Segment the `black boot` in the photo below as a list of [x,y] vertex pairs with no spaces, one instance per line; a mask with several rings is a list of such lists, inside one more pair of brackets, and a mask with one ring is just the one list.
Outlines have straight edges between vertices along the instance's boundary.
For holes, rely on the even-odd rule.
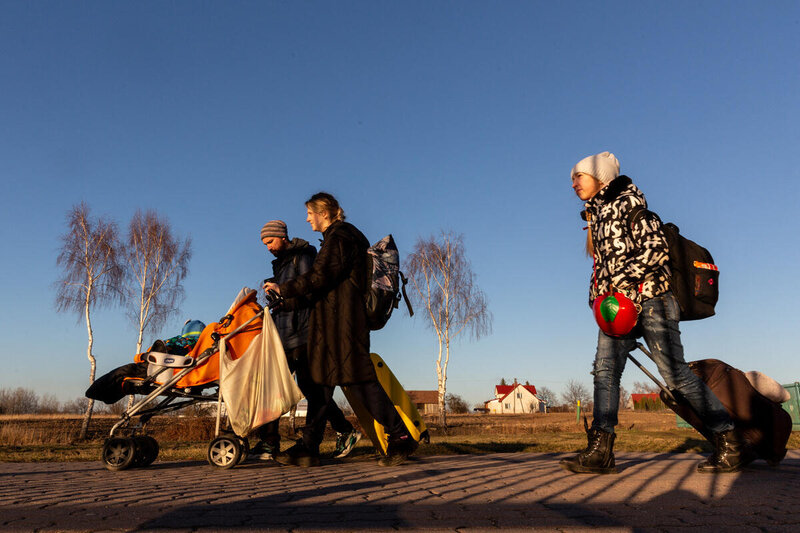
[[616,474],[615,461],[613,450],[613,445],[615,438],[615,434],[592,428],[587,431],[588,443],[588,447],[572,458],[561,460],[559,464],[564,469],[576,473],[601,474]]
[[380,458],[377,463],[381,466],[396,466],[403,463],[418,448],[418,443],[414,438],[409,435],[404,435],[397,437],[389,437],[386,456]]
[[290,466],[311,467],[315,467],[320,465],[319,453],[317,449],[312,449],[305,444],[302,439],[298,439],[296,444],[284,451],[274,454],[274,460],[279,463]]
[[714,450],[711,456],[697,466],[697,471],[701,473],[726,473],[737,472],[750,461],[748,452],[745,443],[739,437],[733,429],[725,432],[715,433],[712,438],[712,443]]

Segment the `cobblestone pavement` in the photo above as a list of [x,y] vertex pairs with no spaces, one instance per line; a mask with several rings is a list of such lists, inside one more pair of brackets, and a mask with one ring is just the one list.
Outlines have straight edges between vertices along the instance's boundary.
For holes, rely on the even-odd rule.
[[348,460],[307,470],[251,461],[230,470],[220,470],[201,462],[158,462],[146,468],[109,473],[100,463],[0,463],[0,531],[231,531],[371,531],[410,530],[456,531],[514,530],[575,531],[598,529],[610,531],[681,531],[702,528],[712,531],[800,531],[800,451],[794,449],[776,469],[760,461],[734,475],[703,475],[693,472],[700,455],[687,454],[618,453],[619,475],[591,476],[568,474],[556,465],[561,455],[528,453],[421,457],[395,468],[382,468],[368,460]]

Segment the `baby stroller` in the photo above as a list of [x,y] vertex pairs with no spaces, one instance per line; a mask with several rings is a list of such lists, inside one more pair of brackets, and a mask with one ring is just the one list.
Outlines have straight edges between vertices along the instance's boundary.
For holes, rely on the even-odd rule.
[[[244,287],[236,298],[225,316],[204,328],[192,350],[184,356],[150,351],[136,356],[135,363],[147,363],[147,377],[137,375],[124,378],[126,392],[144,395],[123,413],[111,430],[102,450],[102,460],[105,467],[113,471],[150,465],[159,454],[159,443],[144,431],[152,416],[174,412],[192,405],[208,402],[218,402],[215,437],[208,446],[207,461],[217,468],[231,468],[243,461],[250,451],[246,434],[253,428],[279,417],[303,397],[291,378],[281,345],[271,319],[256,301],[256,291]],[[227,415],[227,430],[220,429],[224,398]],[[277,306],[278,300],[271,300],[269,307]],[[267,374],[269,384],[261,384]],[[265,401],[265,394],[269,394],[272,401]],[[253,368],[260,371],[250,376]]]

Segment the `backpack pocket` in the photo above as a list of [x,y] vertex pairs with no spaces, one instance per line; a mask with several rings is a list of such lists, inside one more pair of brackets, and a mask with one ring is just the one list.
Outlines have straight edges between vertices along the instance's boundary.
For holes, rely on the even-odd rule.
[[719,291],[718,285],[719,281],[719,270],[714,264],[695,261],[693,262],[694,278],[694,297],[701,302],[713,306],[715,305],[718,299]]

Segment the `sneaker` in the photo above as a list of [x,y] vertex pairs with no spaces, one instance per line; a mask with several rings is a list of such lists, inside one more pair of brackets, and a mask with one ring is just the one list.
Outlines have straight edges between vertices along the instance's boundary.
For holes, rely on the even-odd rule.
[[304,467],[310,467],[319,466],[320,462],[318,453],[308,449],[305,445],[302,440],[298,440],[297,443],[285,451],[275,454],[274,460],[284,465]]
[[258,459],[265,461],[273,460],[275,456],[279,449],[279,446],[271,445],[260,440],[250,451],[250,455],[257,456]]
[[387,449],[387,455],[378,459],[378,464],[385,467],[396,466],[401,464],[406,461],[409,456],[414,453],[418,446],[418,442],[407,434],[397,438],[390,438]]
[[357,443],[362,437],[362,433],[354,429],[347,433],[337,433],[336,445],[334,458],[344,458],[350,453]]

